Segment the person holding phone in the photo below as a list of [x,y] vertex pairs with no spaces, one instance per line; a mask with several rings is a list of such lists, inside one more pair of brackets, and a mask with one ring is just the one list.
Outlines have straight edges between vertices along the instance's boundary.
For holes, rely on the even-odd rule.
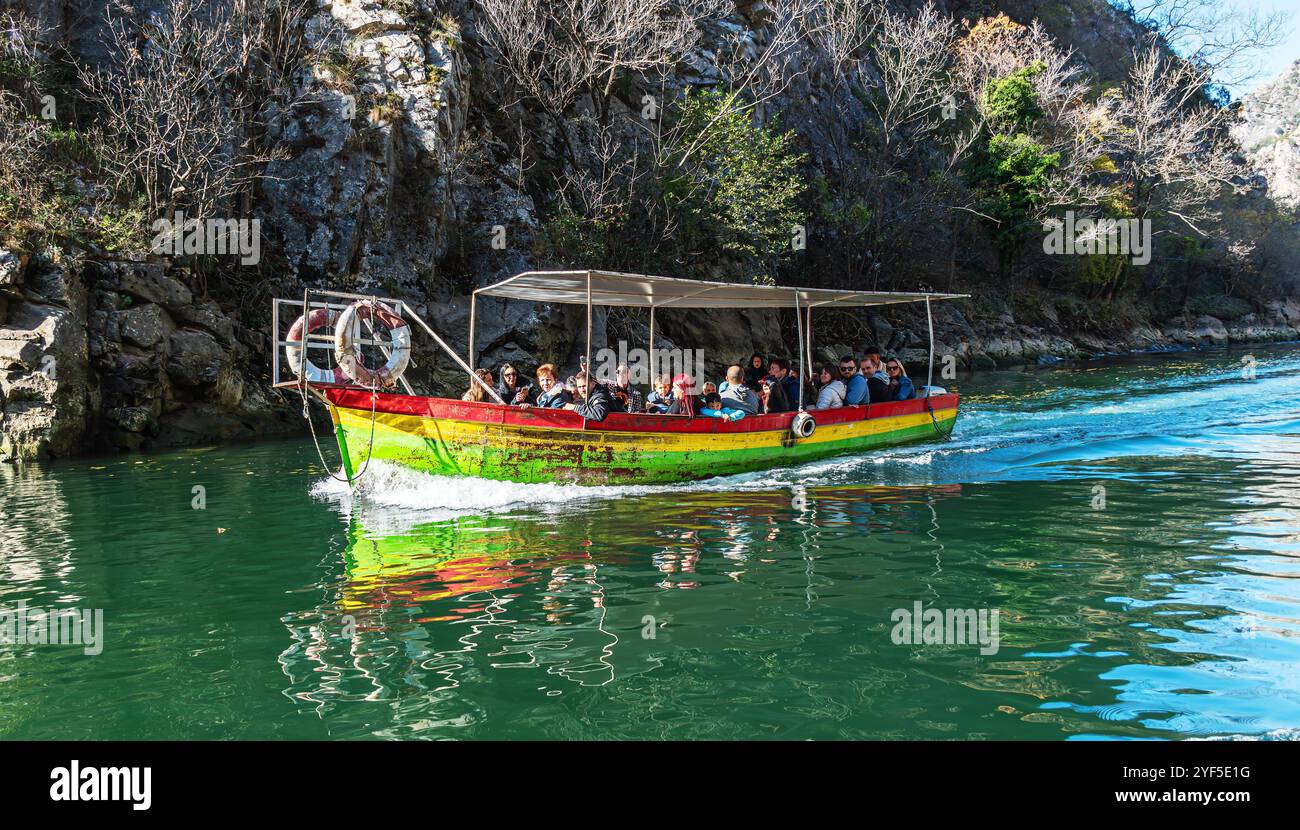
[[532,404],[537,401],[531,384],[524,383],[520,378],[519,373],[510,363],[505,363],[500,370],[500,384],[496,390],[501,399],[510,405]]

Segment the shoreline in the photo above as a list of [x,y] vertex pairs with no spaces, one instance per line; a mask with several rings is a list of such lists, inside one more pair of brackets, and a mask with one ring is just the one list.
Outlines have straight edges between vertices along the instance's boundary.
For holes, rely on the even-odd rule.
[[[0,463],[229,444],[300,433],[298,396],[270,388],[271,324],[244,325],[238,313],[203,295],[189,270],[159,262],[54,262],[37,260],[10,271],[0,307]],[[1110,356],[1300,341],[1300,298],[1284,296],[1228,321],[1206,314],[1159,317],[1154,309],[1125,303],[1101,304],[1067,294],[1011,295],[990,291],[967,300],[937,304],[934,309],[936,382],[942,385],[945,374],[1040,365]],[[586,344],[574,321],[542,303],[491,301],[479,303],[476,366],[512,362],[528,371],[543,361],[574,369]],[[655,341],[659,349],[688,345],[706,355],[705,376],[720,376],[731,363],[743,364],[752,353],[788,354],[795,337],[775,312],[727,309],[703,314],[685,309],[661,318]],[[814,365],[874,345],[911,367],[924,366],[928,352],[927,324],[923,310],[885,306],[890,311],[814,316]],[[463,369],[432,351],[410,375],[416,387],[437,396],[455,397],[464,385]],[[453,344],[468,341],[468,301],[463,296],[444,302],[414,302],[415,310]],[[595,343],[639,344],[645,342],[644,322],[598,316],[592,335]]]
[[[1080,367],[1104,361],[1221,351],[1258,347],[1300,347],[1300,337],[1282,340],[1233,341],[1189,344],[1174,344],[1162,347],[1095,353],[1065,357],[1041,356],[1035,361],[983,368],[962,368],[963,379],[968,380],[992,373]],[[95,459],[109,459],[142,456],[155,457],[190,451],[207,452],[226,448],[245,447],[289,441],[306,441],[309,437],[305,425],[298,421],[296,413],[283,430],[268,431],[252,436],[213,441],[148,447],[132,451],[86,451],[72,455],[49,458],[0,460],[0,469],[18,471],[30,466],[44,469],[49,466]],[[317,424],[318,435],[330,429],[328,422]],[[291,399],[285,411],[293,412],[295,403]],[[319,419],[321,414],[313,410]]]

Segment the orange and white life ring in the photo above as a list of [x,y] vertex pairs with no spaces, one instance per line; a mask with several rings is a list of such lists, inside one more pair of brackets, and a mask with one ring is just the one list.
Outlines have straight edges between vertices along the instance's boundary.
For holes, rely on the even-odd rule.
[[331,330],[335,325],[340,314],[334,309],[318,308],[311,311],[308,324],[304,327],[304,319],[301,315],[292,325],[286,338],[287,341],[297,341],[298,345],[286,345],[286,356],[288,364],[297,377],[302,378],[306,372],[305,378],[308,382],[319,383],[346,383],[347,381],[337,369],[321,369],[305,357],[306,335],[321,329]]
[[[388,306],[374,300],[359,300],[350,305],[338,318],[335,328],[335,356],[340,372],[354,382],[364,386],[393,386],[404,372],[410,360],[411,344],[411,331],[409,325]],[[370,321],[370,328],[378,336],[380,328],[387,330],[388,342],[386,348],[389,358],[384,366],[372,369],[364,364],[360,347],[363,321]]]

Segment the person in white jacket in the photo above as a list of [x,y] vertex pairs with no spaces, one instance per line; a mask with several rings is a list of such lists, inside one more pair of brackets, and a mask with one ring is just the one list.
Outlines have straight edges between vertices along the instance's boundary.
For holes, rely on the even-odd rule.
[[838,377],[837,367],[824,363],[820,368],[819,375],[819,390],[816,405],[811,409],[822,410],[842,407],[845,403],[846,389],[845,385]]

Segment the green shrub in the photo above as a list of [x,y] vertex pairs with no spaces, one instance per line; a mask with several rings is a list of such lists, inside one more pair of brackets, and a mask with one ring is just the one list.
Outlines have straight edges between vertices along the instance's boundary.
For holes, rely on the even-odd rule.
[[558,212],[543,223],[536,247],[536,253],[541,260],[562,267],[590,267],[594,264],[604,264],[609,254],[608,235],[613,229],[612,221],[587,218],[564,205]]
[[998,132],[1028,132],[1043,114],[1034,86],[1034,78],[1044,70],[1044,65],[1039,61],[1003,77],[990,81],[984,91],[984,105],[991,124]]
[[799,169],[807,158],[793,150],[794,134],[755,124],[751,114],[736,95],[712,90],[687,93],[680,117],[681,139],[667,169],[661,171],[661,188],[669,207],[678,210],[683,218],[683,229],[694,249],[720,249],[744,260],[756,278],[770,278],[779,263],[792,255],[791,239],[795,227],[806,221],[798,203],[806,187]]

